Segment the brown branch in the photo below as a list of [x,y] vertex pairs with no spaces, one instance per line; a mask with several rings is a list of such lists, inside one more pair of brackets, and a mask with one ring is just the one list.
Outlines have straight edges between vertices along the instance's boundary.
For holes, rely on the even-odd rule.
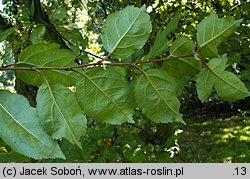
[[102,63],[109,58],[112,53],[111,51],[110,53],[103,58],[96,63],[102,64],[100,63]]
[[146,133],[145,129],[143,129],[143,128],[136,125],[132,123],[127,123],[127,124],[136,128],[140,130],[145,133]]
[[[99,66],[103,65],[110,66],[121,66],[138,67],[138,65],[146,63],[159,62],[176,59],[181,58],[190,57],[194,55],[194,53],[190,53],[192,54],[188,54],[180,56],[169,56],[165,58],[149,60],[142,61],[138,62],[124,63],[116,63],[104,62],[104,60],[108,58],[110,55],[110,54],[108,55],[100,61],[99,61],[95,63],[83,64],[72,66],[40,66],[22,67],[16,67],[14,65],[16,64],[0,67],[0,71],[11,70],[34,70],[32,71],[41,70],[71,70],[76,68],[80,68],[92,66]],[[15,67],[12,67],[9,66],[14,66]]]
[[[49,17],[47,13],[43,8],[41,4],[40,0],[34,0],[34,4],[35,12],[33,16],[34,22],[38,24],[40,24],[40,23],[44,25],[48,31],[49,32],[51,33],[56,42],[60,44],[63,48],[69,49],[68,45],[73,46],[75,47],[76,45],[74,44],[60,33],[56,28],[55,25],[50,22]],[[85,53],[96,58],[101,59],[103,59],[102,58],[92,53],[85,50],[80,50],[80,51]]]
[[10,64],[2,66],[2,68],[6,68],[14,66],[16,64]]

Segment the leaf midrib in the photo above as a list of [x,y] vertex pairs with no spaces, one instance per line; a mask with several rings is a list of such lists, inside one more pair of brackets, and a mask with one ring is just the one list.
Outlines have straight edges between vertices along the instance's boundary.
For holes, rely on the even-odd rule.
[[63,119],[69,130],[71,134],[71,135],[78,146],[81,148],[81,146],[75,136],[71,128],[66,119],[59,106],[55,99],[54,94],[51,88],[49,83],[48,82],[47,80],[46,83],[46,84],[49,90],[50,95],[52,99],[52,103],[53,101],[52,105],[56,104],[55,105]]
[[19,126],[25,131],[38,141],[39,141],[39,143],[43,144],[43,145],[48,147],[49,148],[51,147],[47,145],[45,145],[47,144],[42,141],[36,136],[24,127],[20,122],[16,120],[14,116],[10,113],[8,111],[1,103],[0,106],[4,111],[6,113],[8,113],[6,114],[12,118],[10,119],[13,119],[16,124],[17,122],[18,126]]
[[201,67],[200,69],[197,65],[196,67],[195,64],[190,62],[189,61],[184,59],[180,59],[181,61],[185,63],[199,71],[200,71]]
[[99,90],[103,95],[104,93],[104,97],[105,95],[107,99],[108,98],[117,108],[118,110],[119,108],[119,112],[120,110],[125,117],[126,117],[126,119],[130,120],[119,105],[107,94],[106,95],[105,91],[104,91],[98,86],[99,85],[95,83],[94,80],[92,80],[89,76],[85,74],[84,76]]
[[[143,10],[143,8],[141,8],[140,11],[136,17],[132,22],[128,29],[127,28],[127,32],[126,30],[125,32],[117,42],[114,46],[110,53],[113,53],[116,49],[117,47],[121,42],[126,35],[130,30],[138,18],[141,14]],[[116,22],[117,20],[120,16],[122,13],[120,13],[118,17],[116,18]],[[116,30],[117,28],[116,23],[115,25]],[[119,32],[118,35],[120,35]]]
[[[179,48],[183,45],[190,42],[190,40],[189,42],[186,38],[185,40],[187,41],[184,41],[173,49],[174,50],[170,49],[170,52],[171,50],[170,55],[175,56],[174,52],[178,50],[178,48]],[[180,55],[184,55],[186,54],[182,54]],[[190,52],[185,53],[187,54]]]
[[[218,79],[219,77],[219,80],[223,81],[225,83],[235,89],[243,93],[247,94],[249,93],[247,93],[244,91],[243,91],[240,89],[236,87],[232,84],[228,82],[218,74],[215,72],[212,73],[215,75]],[[228,71],[224,71],[221,73],[226,72]],[[229,73],[230,73],[230,72],[229,71]],[[233,74],[233,73],[232,72],[232,74]]]
[[[243,93],[247,93],[243,91],[234,86],[229,83],[223,78],[214,70],[213,69],[215,69],[218,65],[217,66],[212,69],[212,68],[209,67],[208,70],[216,77],[220,80],[222,81],[231,87]],[[221,73],[225,72],[225,71],[224,69]]]
[[175,114],[179,117],[180,117],[178,113],[177,114],[175,110],[173,110],[173,108],[172,107],[168,105],[168,104],[163,97],[158,91],[150,79],[147,73],[144,73],[144,74],[149,82],[150,84],[153,88],[157,94],[164,102],[173,113],[174,111],[174,114]]
[[[231,28],[236,24],[239,22],[237,21],[235,21],[235,22],[226,28],[220,33],[219,33],[215,36],[206,42],[200,45],[200,49],[201,48],[207,45],[214,40],[215,40],[220,36],[222,35],[222,37],[224,33]],[[214,34],[214,31],[211,33]]]

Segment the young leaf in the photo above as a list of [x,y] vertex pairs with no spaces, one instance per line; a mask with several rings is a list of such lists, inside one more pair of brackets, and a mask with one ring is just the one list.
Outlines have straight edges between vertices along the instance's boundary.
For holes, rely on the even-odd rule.
[[236,21],[231,17],[223,18],[219,19],[216,13],[211,13],[207,18],[202,20],[199,25],[197,31],[197,37],[198,45],[200,46],[199,55],[210,58],[216,57],[218,55],[218,51],[217,47],[225,38],[229,36],[233,33],[237,26],[239,26],[243,19],[238,20]]
[[44,131],[40,125],[38,117],[35,109],[29,106],[28,102],[23,96],[16,94],[12,94],[5,91],[0,93],[0,137],[15,151],[24,155],[31,157],[35,159],[50,158],[65,158],[58,144]]
[[[196,60],[194,57],[184,57],[186,58],[182,58],[171,60],[164,62],[163,67],[164,71],[165,70],[174,77],[178,79],[182,78],[186,76],[191,76],[197,74],[200,70],[202,65],[201,61]],[[173,56],[179,56],[188,54],[193,53],[194,50],[196,46],[193,42],[193,41],[186,37],[180,37],[180,38],[176,40],[173,44],[170,49],[170,55]]]
[[80,137],[84,134],[86,126],[86,119],[77,101],[75,94],[66,87],[60,84],[53,84],[45,83],[39,87],[37,98],[37,108],[38,114],[40,121],[47,133],[49,133],[55,139],[60,139],[63,137],[73,144],[76,144],[81,149]]
[[6,39],[9,35],[13,33],[15,29],[15,27],[12,27],[0,33],[0,42],[1,42]]
[[111,14],[110,14],[106,20],[103,28],[102,35],[102,40],[104,48],[110,53],[112,53],[112,56],[116,58],[126,58],[133,54],[136,51],[142,48],[148,39],[150,33],[152,29],[152,27],[149,16],[146,12],[146,7],[144,6],[140,8],[129,6],[119,11]]
[[109,68],[105,70],[101,68],[94,68],[86,72],[83,77],[78,80],[76,85],[77,89],[76,91],[78,100],[82,107],[85,113],[90,116],[97,120],[98,120],[112,124],[120,124],[124,122],[133,122],[132,118],[134,107],[133,103],[134,103],[132,94],[128,81],[123,78],[119,73],[114,70]]
[[223,73],[219,73],[215,81],[214,86],[217,93],[221,98],[227,101],[231,102],[235,102],[236,100],[243,99],[246,97],[248,97],[250,94],[248,90],[244,84],[236,75],[231,72],[225,71],[221,72]]
[[220,73],[225,70],[227,61],[227,58],[225,54],[223,57],[211,59],[208,64],[208,68],[203,68],[200,72],[197,79],[197,85],[196,83],[197,89],[197,93],[199,98],[203,103],[211,94],[213,89],[215,78],[216,78],[212,72]]
[[[32,45],[23,50],[19,58],[18,65],[23,66],[68,66],[76,64],[74,63],[75,55],[71,52],[68,50],[63,49],[59,49],[59,45],[57,44],[51,43],[53,44],[38,44]],[[60,82],[60,83],[65,85],[66,86],[70,86],[74,84],[76,79],[76,77],[75,73],[67,71],[51,69],[49,70],[39,70],[46,78],[48,81],[57,83]],[[18,71],[16,72],[19,77],[24,81],[29,84],[36,86],[39,86],[43,84],[43,80],[40,75],[36,72],[29,70],[21,70],[23,71]]]
[[135,95],[138,106],[142,109],[146,116],[153,121],[159,123],[165,123],[178,122],[185,123],[182,118],[182,115],[179,113],[180,103],[175,95],[177,86],[173,78],[164,71],[159,69],[153,69],[149,70],[142,75],[135,86]]

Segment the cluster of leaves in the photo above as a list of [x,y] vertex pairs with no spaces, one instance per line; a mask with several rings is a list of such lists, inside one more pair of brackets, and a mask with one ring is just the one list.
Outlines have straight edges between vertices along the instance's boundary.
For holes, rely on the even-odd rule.
[[[143,131],[129,124],[124,124],[120,126],[116,126],[101,124],[96,123],[98,122],[92,120],[88,120],[88,127],[84,136],[81,140],[83,148],[81,149],[70,143],[69,141],[65,140],[60,141],[60,147],[66,158],[67,159],[48,159],[38,160],[38,162],[99,162],[97,163],[104,162],[168,162],[166,161],[172,162],[176,160],[172,157],[179,151],[179,146],[177,143],[177,135],[172,136],[162,143],[152,144],[150,140],[154,140],[156,142],[159,140],[155,134],[155,138],[147,138],[153,135],[151,134],[147,134],[147,131]],[[0,147],[0,162],[32,162],[37,161],[13,151],[10,147],[1,140],[0,141],[0,145],[4,147],[2,151]],[[142,121],[140,122],[146,123],[146,121]]]
[[[160,29],[148,54],[140,56],[133,55],[142,49],[149,37],[152,30],[152,25],[145,6],[138,8],[131,5],[121,10],[111,14],[106,19],[102,32],[102,43],[108,55],[96,63],[80,64],[75,63],[76,55],[67,49],[60,49],[59,45],[54,43],[39,43],[30,46],[22,51],[17,62],[11,67],[2,67],[1,70],[16,70],[16,75],[28,84],[38,87],[36,108],[30,106],[27,100],[19,94],[12,94],[6,91],[0,92],[0,137],[15,151],[35,159],[60,158],[64,159],[63,146],[57,143],[68,142],[83,150],[88,144],[81,142],[81,138],[86,134],[87,119],[90,119],[114,125],[119,125],[136,122],[135,109],[140,111],[151,121],[158,123],[185,123],[180,112],[180,103],[178,96],[191,76],[195,76],[197,83],[197,92],[200,100],[205,101],[211,94],[214,89],[223,100],[230,101],[235,101],[249,96],[249,91],[241,80],[233,73],[225,70],[227,63],[227,54],[219,54],[217,47],[225,38],[231,35],[243,20],[235,20],[231,17],[218,18],[217,14],[213,13],[199,23],[196,36],[197,44],[187,37],[183,36],[174,41],[169,48],[168,35],[178,23],[180,16],[176,15],[165,29]],[[155,59],[167,51],[169,51],[169,56],[165,58]],[[155,67],[149,66],[156,63]]]

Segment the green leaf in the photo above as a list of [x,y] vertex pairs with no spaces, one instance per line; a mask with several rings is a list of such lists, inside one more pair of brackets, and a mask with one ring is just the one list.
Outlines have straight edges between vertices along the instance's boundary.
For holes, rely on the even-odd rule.
[[205,68],[201,70],[201,71],[198,76],[197,81],[197,91],[199,99],[204,102],[210,95],[213,89],[214,86],[216,90],[216,91],[220,97],[227,101],[231,102],[235,101],[239,99],[243,99],[248,96],[249,96],[249,93],[247,89],[237,76],[230,72],[226,71],[225,70],[227,62],[227,57],[228,56],[224,55],[222,57],[216,58],[211,59]]
[[156,38],[153,45],[150,49],[150,51],[145,57],[145,59],[149,59],[162,55],[162,53],[168,50],[169,43],[168,41],[167,32],[166,28],[165,30],[159,29],[161,30],[158,30]]
[[82,149],[81,149],[78,147],[77,147],[68,141],[66,140],[62,140],[61,142],[60,140],[60,145],[61,149],[66,157],[66,160],[58,159],[53,159],[42,161],[42,163],[77,163],[75,162],[80,163],[86,162],[89,160],[84,161],[83,159],[86,155],[84,151],[85,148],[89,149],[90,145],[86,143],[83,143],[85,147]]
[[176,12],[174,16],[168,24],[166,28],[166,34],[170,34],[170,33],[174,32],[178,25],[180,19],[182,15],[180,14],[182,13]]
[[81,149],[80,137],[85,133],[86,125],[86,119],[77,101],[75,94],[66,87],[60,84],[53,84],[45,83],[39,87],[37,98],[37,109],[39,118],[42,125],[48,134],[49,133],[55,139],[61,139],[62,137],[66,139],[73,144],[76,144]]
[[111,14],[107,18],[103,28],[102,35],[102,40],[104,48],[110,53],[112,53],[113,58],[126,58],[128,57],[138,50],[142,48],[148,39],[150,32],[151,34],[152,27],[149,16],[146,12],[146,6],[139,8],[133,6],[129,6],[119,11]]
[[94,8],[98,5],[94,2],[92,2],[88,1],[87,3],[87,7]]
[[192,40],[187,37],[183,37],[185,36],[181,37],[175,41],[174,42],[170,49],[170,55],[173,56],[178,56],[192,53],[194,50],[196,46],[193,42]]
[[46,28],[42,25],[39,25],[35,27],[32,32],[30,37],[31,39],[32,44],[42,43],[43,42],[43,38],[46,32]]
[[67,17],[67,9],[64,7],[60,7],[58,8],[53,12],[51,13],[53,14],[50,14],[49,18],[52,23],[57,22],[55,21],[61,20]]
[[180,103],[175,94],[177,90],[176,88],[177,86],[174,79],[164,71],[159,69],[153,69],[149,70],[142,75],[135,86],[135,95],[138,106],[142,109],[146,116],[153,121],[159,123],[165,123],[178,122],[185,123],[182,118],[182,115],[179,113]]
[[200,72],[197,78],[196,88],[197,90],[198,98],[203,102],[210,96],[213,90],[214,81],[215,77],[212,74],[207,68],[203,68]]
[[15,151],[11,151],[5,154],[0,154],[0,162],[3,163],[25,163],[23,162],[27,163],[32,162],[31,159],[23,155],[22,155],[19,153],[13,152]]
[[247,70],[242,70],[240,76],[241,74],[241,78],[242,80],[246,80],[250,81],[250,69],[245,69]]
[[[164,70],[168,71],[169,74],[178,79],[180,79],[186,76],[190,76],[195,75],[200,71],[202,65],[201,61],[196,60],[194,57],[187,57],[183,58],[180,58],[167,61],[164,62],[163,67]],[[170,55],[174,57],[175,56],[180,56],[193,53],[194,50],[196,46],[193,42],[193,41],[186,37],[181,37],[175,41],[174,42],[170,49]]]
[[32,1],[31,4],[30,10],[31,12],[31,16],[34,17],[35,10],[34,1]]
[[[1,147],[5,147],[6,145],[4,141],[0,138],[0,145]],[[4,150],[0,150],[2,153],[3,151]]]
[[231,102],[235,102],[236,100],[243,99],[246,97],[248,97],[250,94],[248,90],[244,84],[236,75],[231,72],[225,71],[221,72],[223,73],[218,74],[217,78],[216,78],[214,86],[217,93],[221,98],[227,101]]
[[238,52],[234,52],[229,58],[228,60],[228,64],[231,65],[235,64],[240,63],[241,59],[241,55],[243,55],[239,52],[238,54]]
[[197,37],[198,45],[200,46],[199,55],[210,58],[216,57],[218,55],[218,51],[217,47],[225,38],[229,36],[233,33],[237,26],[239,26],[243,19],[242,19],[235,21],[232,17],[222,18],[219,19],[216,13],[211,13],[208,17],[202,20],[199,25],[197,31]]
[[145,56],[145,59],[150,59],[159,56],[161,56],[164,51],[165,53],[168,49],[169,43],[170,43],[167,36],[176,29],[181,16],[181,14],[177,12],[175,15],[168,24],[166,28],[164,30],[160,29],[158,30],[156,38],[153,45],[150,49],[150,53]]
[[101,148],[100,155],[105,158],[108,162],[114,162],[114,163],[118,161],[119,161],[120,157],[116,150],[114,149],[116,148]]
[[24,49],[21,53],[19,57],[19,61],[21,62],[25,62],[30,60],[30,58],[34,58],[33,56],[37,54],[45,52],[49,50],[55,50],[59,49],[59,44],[53,43],[42,43],[44,44],[40,44],[32,45]]
[[15,31],[15,27],[12,27],[0,33],[0,42],[2,42],[4,40]]
[[[19,60],[16,66],[49,66],[53,67],[58,66],[66,66],[77,65],[74,63],[75,55],[68,50],[63,49],[59,49],[59,45],[53,43],[51,44],[38,44],[32,45],[23,50],[20,55]],[[39,70],[46,78],[49,82],[56,83],[60,83],[66,86],[71,86],[75,84],[76,74],[72,72],[60,70],[51,69],[49,70]],[[43,80],[40,74],[34,71],[28,70],[22,70],[15,73],[25,82],[34,86],[39,86],[43,84]]]
[[16,94],[12,94],[5,91],[0,93],[0,136],[11,148],[17,152],[35,159],[50,158],[65,158],[59,146],[56,141],[52,140],[52,138],[44,131],[40,125],[38,117],[35,109],[29,106],[28,102],[23,96]]
[[201,70],[197,78],[197,82],[196,87],[197,85],[197,91],[199,99],[203,102],[211,95],[213,89],[215,78],[214,73],[213,75],[212,71],[219,73],[220,73],[225,70],[227,61],[227,58],[225,54],[224,56],[223,56],[219,58],[215,58],[211,59],[207,65],[208,65],[208,68],[206,67]]
[[120,124],[124,122],[133,122],[132,117],[134,109],[134,102],[131,90],[128,81],[123,78],[119,73],[112,69],[108,68],[105,70],[101,68],[94,68],[86,72],[83,77],[78,80],[76,85],[77,89],[77,97],[86,115],[90,116],[97,120],[98,120],[112,124]]
[[72,41],[76,43],[77,44],[81,45],[84,50],[88,44],[88,40],[87,38],[83,38],[83,37],[80,31],[79,30],[74,28],[71,32],[72,37]]

